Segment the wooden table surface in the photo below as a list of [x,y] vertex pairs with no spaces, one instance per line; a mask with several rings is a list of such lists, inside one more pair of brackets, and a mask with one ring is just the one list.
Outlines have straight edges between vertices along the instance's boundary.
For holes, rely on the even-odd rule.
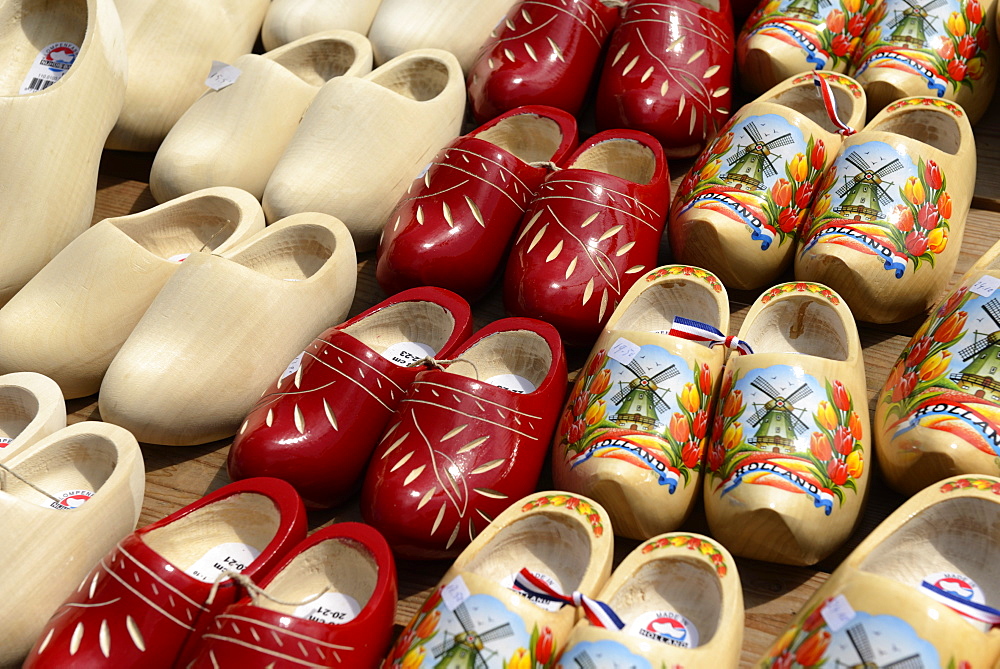
[[[814,568],[801,568],[737,559],[744,590],[746,624],[741,667],[751,665],[854,546],[903,501],[903,497],[889,490],[876,472],[871,481],[869,500],[860,526],[845,546]],[[229,482],[225,464],[231,439],[194,447],[166,447],[142,444],[146,470],[146,492],[139,526],[155,521]],[[976,128],[978,171],[973,209],[968,216],[961,255],[953,278],[954,283],[1000,236],[1000,101],[995,97],[991,108]],[[151,155],[107,152],[102,163],[93,223],[107,217],[144,210],[155,204],[147,185]],[[870,412],[875,414],[875,397],[902,348],[924,320],[920,317],[900,323],[881,326],[859,323],[865,361]],[[445,562],[399,562],[400,599],[395,622],[405,624],[449,565]],[[351,311],[352,316],[386,298],[374,280],[375,258],[372,252],[359,256],[357,293]],[[311,530],[338,521],[361,520],[356,499],[337,510],[310,513]],[[504,315],[499,287],[473,309],[477,328]],[[758,292],[730,291],[732,313],[731,332],[736,332]],[[99,420],[96,396],[69,401],[70,421]],[[708,533],[703,513],[699,508],[681,530]],[[692,161],[674,161],[670,164],[674,189]],[[618,538],[616,545],[616,565],[638,542]],[[570,357],[571,371],[583,364],[586,350]],[[672,261],[665,247],[660,256],[661,265]],[[551,486],[545,471],[539,490]]]

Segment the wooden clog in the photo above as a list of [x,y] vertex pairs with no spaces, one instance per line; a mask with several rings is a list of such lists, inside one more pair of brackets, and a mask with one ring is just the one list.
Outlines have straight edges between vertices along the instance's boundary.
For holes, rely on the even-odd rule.
[[283,45],[313,34],[329,30],[346,30],[366,35],[382,0],[272,0],[265,16],[261,30],[261,40],[265,50],[270,51]]
[[0,312],[0,371],[36,371],[54,379],[68,399],[95,394],[110,363],[158,293],[191,254],[223,252],[264,229],[264,216],[259,204],[250,194],[237,189],[219,187],[196,192],[142,212],[101,221],[74,240],[40,271]]
[[854,529],[864,503],[871,464],[870,440],[864,367],[857,328],[846,304],[836,293],[822,285],[804,282],[781,284],[765,292],[751,307],[738,336],[753,347],[754,355],[731,356],[724,372],[707,460],[710,473],[705,480],[705,510],[713,535],[738,556],[796,565],[812,565],[834,551]]
[[274,479],[260,478],[229,484],[158,521],[133,532],[114,545],[124,532],[101,544],[104,549],[80,567],[94,566],[89,574],[72,582],[79,585],[42,629],[24,667],[76,669],[108,666],[159,669],[188,665],[196,651],[198,640],[209,628],[216,614],[245,595],[244,585],[226,573],[233,572],[259,583],[306,534],[306,515],[299,498],[287,484]]
[[519,222],[553,165],[561,165],[577,145],[576,120],[568,113],[549,106],[521,107],[504,114],[467,135],[457,138],[441,151],[422,175],[415,179],[389,218],[379,244],[376,277],[383,290],[390,294],[412,287],[431,285],[449,289],[472,301],[482,298],[497,278]]
[[252,50],[269,4],[269,0],[130,0],[118,3],[128,57],[128,80],[124,107],[107,141],[106,148],[135,151],[155,151],[172,126],[206,89],[205,82],[213,61],[229,63]]
[[804,225],[795,263],[796,279],[826,283],[842,295],[858,319],[878,323],[900,322],[932,307],[951,278],[958,257],[975,179],[975,141],[967,115],[954,103],[927,97],[904,99],[885,108],[862,131],[845,139],[838,155],[818,186],[812,209]]
[[728,0],[657,0],[629,3],[610,43],[597,94],[596,107],[597,126],[602,129],[627,127],[647,132],[661,141],[668,158],[696,156],[726,122],[730,112],[734,43],[732,14]]
[[[772,284],[792,263],[801,225],[812,203],[817,181],[832,161],[843,139],[826,110],[810,73],[786,80],[737,112],[711,145],[703,152],[685,178],[672,205],[668,227],[671,249],[677,261],[710,269],[730,288],[753,289]],[[851,79],[831,73],[819,73],[831,88],[847,126],[862,127],[866,109],[863,89]]]
[[592,497],[606,507],[618,534],[641,540],[681,526],[700,494],[703,454],[708,441],[714,399],[725,355],[722,345],[713,348],[669,334],[675,315],[707,324],[725,334],[730,319],[727,293],[715,275],[695,267],[674,265],[650,270],[626,293],[601,334],[568,399],[553,441],[553,480],[558,487]]
[[996,521],[1000,508],[1000,479],[993,477],[955,477],[930,486],[892,513],[853,551],[805,605],[792,624],[755,666],[760,667],[847,667],[950,668],[995,667],[1000,661],[1000,609],[1000,584],[995,566],[1000,550]]
[[244,189],[260,200],[270,175],[296,130],[303,115],[324,83],[335,77],[364,75],[371,71],[372,54],[369,42],[359,33],[341,30],[313,34],[262,55],[249,54],[238,57],[232,65],[241,71],[235,82],[219,90],[209,90],[189,107],[170,130],[157,152],[151,168],[149,183],[153,195],[159,203],[209,186],[230,186]]
[[549,174],[524,216],[507,265],[504,281],[504,304],[508,314],[538,318],[554,325],[569,346],[590,346],[624,294],[642,274],[655,266],[669,199],[669,174],[660,143],[648,134],[627,129],[600,132],[582,144],[566,162],[566,168]]
[[876,111],[901,98],[931,94],[957,103],[965,109],[973,125],[981,118],[993,96],[1000,62],[1000,49],[991,37],[997,8],[996,0],[891,0],[876,4],[861,46],[855,54],[855,78],[865,87],[872,110]]
[[625,625],[622,629],[602,628],[584,620],[577,623],[558,661],[564,667],[631,667],[635,669],[659,669],[663,667],[735,667],[739,665],[744,623],[743,599],[739,575],[733,558],[722,545],[703,535],[672,533],[655,537],[633,550],[615,570],[596,598],[614,611]]
[[446,359],[471,335],[472,318],[468,304],[455,294],[440,288],[424,287],[401,292],[340,325],[323,332],[293,360],[257,402],[239,430],[228,455],[228,471],[233,480],[264,475],[277,477],[294,485],[308,507],[330,507],[340,504],[357,488],[374,448],[417,373],[427,368],[419,362],[428,356]]
[[0,376],[0,463],[9,458],[19,451],[66,426],[66,408],[61,391],[56,383],[43,375],[32,372],[17,372]]
[[607,40],[619,19],[621,3],[616,0],[521,0],[511,7],[505,20],[499,24],[476,57],[468,72],[468,95],[474,117],[481,123],[506,111],[525,105],[547,105],[577,114],[583,102],[593,72]]
[[373,250],[387,218],[414,175],[459,133],[465,102],[464,78],[455,56],[435,48],[408,52],[388,62],[363,77],[338,77],[322,86],[269,179],[262,201],[269,222],[300,212],[319,211],[340,218],[351,231],[358,251]]
[[[126,62],[121,29],[113,0],[62,0],[43,4],[22,0],[4,3],[0,54],[5,84],[0,90],[0,113],[7,129],[0,149],[3,189],[0,205],[4,212],[0,226],[0,307],[5,303],[61,249],[90,226],[94,206],[98,171],[104,141],[119,115],[124,99]],[[88,110],[84,113],[67,113],[67,109]]]
[[[124,429],[103,422],[85,421],[56,431],[4,459],[0,468],[0,530],[4,538],[0,554],[4,567],[0,590],[4,605],[0,611],[0,666],[18,666],[62,601],[73,594],[91,567],[119,540],[134,529],[143,501],[145,477],[142,455],[135,439]],[[99,623],[91,629],[95,637],[98,633]]]
[[361,502],[363,518],[382,532],[400,557],[420,559],[454,557],[513,501],[535,489],[566,387],[566,364],[561,341],[553,327],[531,319],[511,318],[492,322],[455,351],[447,368],[429,369],[418,373],[376,448],[364,482]]
[[397,600],[396,571],[391,552],[384,538],[371,527],[358,523],[339,523],[318,531],[293,549],[260,583],[261,591],[252,593],[218,615],[199,643],[197,656],[187,667],[193,669],[227,667],[280,666],[376,669],[384,656],[390,641]]
[[610,521],[601,506],[589,499],[557,491],[535,493],[510,505],[464,550],[397,639],[384,666],[397,666],[400,661],[409,669],[430,669],[436,666],[478,666],[493,669],[528,666],[534,669],[552,669],[578,616],[573,607],[565,607],[528,596],[514,589],[515,576],[524,568],[559,591],[594,597],[610,575],[613,543]]
[[382,0],[371,26],[368,35],[374,49],[376,62],[382,64],[411,50],[429,48],[445,50],[455,55],[464,71],[468,71],[478,51],[489,36],[491,30],[500,23],[516,0],[480,0],[472,4],[465,0]]
[[761,92],[792,76],[807,70],[829,70],[840,73],[850,72],[852,57],[860,46],[862,36],[875,5],[865,0],[837,0],[823,4],[817,0],[763,0],[747,20],[737,40],[737,60],[741,74],[740,84],[750,92]]
[[875,442],[882,474],[892,487],[906,494],[912,494],[943,478],[956,475],[1000,474],[1000,386],[995,381],[1000,323],[1000,302],[993,293],[1000,284],[1000,244],[996,244],[976,263],[941,302],[903,350],[878,397],[874,426]]
[[199,444],[233,435],[264,389],[299,352],[303,351],[317,333],[344,319],[353,300],[356,278],[356,256],[349,232],[340,221],[324,214],[308,213],[285,218],[221,255],[190,255],[157,295],[109,367],[100,387],[99,408],[103,419],[129,428],[140,441],[172,445]]

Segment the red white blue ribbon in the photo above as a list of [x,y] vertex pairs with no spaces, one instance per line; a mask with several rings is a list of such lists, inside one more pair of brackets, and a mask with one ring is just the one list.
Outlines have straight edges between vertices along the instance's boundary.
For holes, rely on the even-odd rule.
[[923,581],[921,585],[926,595],[951,608],[960,614],[971,619],[988,624],[994,627],[1000,626],[1000,610],[988,606],[984,604],[977,603],[945,590],[927,581]]
[[747,342],[741,340],[734,336],[726,336],[718,329],[708,324],[676,315],[667,334],[692,341],[707,343],[711,347],[722,345],[743,355],[752,354],[753,350]]
[[524,567],[515,577],[513,589],[517,591],[545,601],[560,603],[564,606],[569,605],[582,608],[587,618],[591,624],[603,628],[619,630],[624,628],[625,624],[607,604],[590,598],[578,591],[574,591],[569,596],[558,592],[547,583],[534,575]]
[[813,71],[813,77],[814,83],[817,87],[826,109],[828,115],[833,123],[838,128],[837,133],[845,136],[854,135],[856,131],[841,120],[839,116],[837,104],[832,88],[828,80],[819,74],[818,71]]

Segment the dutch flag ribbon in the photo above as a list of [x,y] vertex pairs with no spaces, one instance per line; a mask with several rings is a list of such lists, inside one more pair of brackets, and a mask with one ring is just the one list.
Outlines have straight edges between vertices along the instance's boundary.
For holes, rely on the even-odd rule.
[[620,630],[626,625],[611,608],[608,604],[590,598],[578,591],[574,591],[571,595],[566,595],[557,591],[544,581],[538,578],[524,567],[515,577],[513,589],[526,595],[546,601],[581,607],[590,623],[598,627]]
[[924,580],[921,585],[927,595],[964,616],[994,626],[1000,626],[1000,610],[974,602],[952,593]]
[[838,113],[838,109],[836,99],[829,81],[819,74],[817,70],[813,72],[814,83],[817,87],[826,109],[827,113],[834,125],[838,128],[837,132],[842,135],[847,136],[853,135],[857,132],[841,120]]
[[713,347],[717,345],[722,345],[743,355],[752,354],[753,350],[747,342],[741,340],[734,336],[726,336],[718,329],[708,324],[676,315],[667,334],[692,341],[708,343],[709,347]]

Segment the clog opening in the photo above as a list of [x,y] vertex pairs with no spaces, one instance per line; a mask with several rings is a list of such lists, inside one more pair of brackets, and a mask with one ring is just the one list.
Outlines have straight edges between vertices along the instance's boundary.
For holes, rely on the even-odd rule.
[[454,317],[452,313],[436,303],[423,301],[406,301],[390,305],[343,329],[345,333],[349,334],[380,354],[393,345],[405,342],[414,342],[430,346],[436,355],[448,340],[454,328]]
[[200,252],[212,252],[227,241],[236,230],[241,216],[240,208],[230,199],[217,196],[208,196],[184,201],[174,205],[167,205],[157,212],[145,212],[135,217],[124,217],[120,219],[109,219],[112,224],[148,251],[163,258],[171,258],[184,254]]
[[33,393],[22,387],[16,386],[1,386],[0,391],[0,437],[15,440],[19,435],[36,416],[40,408],[38,399]]
[[316,599],[313,607],[304,602],[320,593],[335,593],[351,599],[362,608],[368,603],[375,590],[378,578],[378,566],[373,557],[360,542],[344,538],[333,538],[321,542],[298,554],[265,588],[265,592],[273,598],[285,602],[301,604],[296,605],[279,603],[265,596],[257,597],[257,603],[260,607],[305,618],[307,611],[323,604],[323,599]]
[[889,116],[876,125],[870,126],[867,129],[898,134],[929,145],[945,153],[952,155],[957,154],[961,146],[961,131],[957,122],[951,114],[931,109],[909,108]]
[[319,86],[335,77],[344,75],[355,63],[358,55],[354,45],[339,39],[329,38],[310,42],[282,53],[273,59],[304,81],[312,85]]
[[551,369],[552,361],[552,352],[546,340],[536,333],[525,330],[499,332],[489,335],[473,345],[459,356],[465,363],[460,362],[452,363],[447,370],[461,376],[483,380],[498,376],[511,374],[525,378],[536,388],[543,382]]
[[[35,453],[11,469],[20,479],[5,471],[0,471],[1,489],[15,496],[38,505],[62,509],[75,508],[82,498],[73,493],[85,493],[89,496],[99,491],[115,470],[117,463],[117,447],[109,438],[98,434],[76,434]],[[61,500],[72,498],[76,500],[59,506],[51,497]]]
[[441,94],[449,83],[449,71],[446,65],[440,61],[429,57],[419,57],[400,61],[393,68],[373,74],[372,81],[393,91],[405,97],[418,101],[429,101]]
[[675,316],[679,316],[695,320],[720,328],[728,324],[722,324],[719,304],[711,290],[701,283],[680,279],[657,284],[645,290],[628,306],[613,327],[622,330],[655,331],[669,330]]
[[848,357],[848,335],[843,321],[836,309],[822,300],[803,295],[788,297],[774,302],[760,311],[741,337],[750,344],[755,353],[799,353],[844,362]]
[[612,175],[639,184],[649,184],[656,170],[656,159],[652,151],[640,142],[630,139],[610,139],[596,143],[584,151],[569,167],[576,169],[587,169]]
[[623,621],[629,624],[645,614],[653,612],[671,612],[680,614],[689,620],[697,631],[698,647],[711,641],[717,631],[722,610],[722,590],[717,576],[710,566],[698,560],[679,557],[670,559],[652,560],[641,565],[634,574],[607,602]]
[[[818,93],[816,87],[811,80],[782,92],[768,101],[788,107],[800,113],[819,125],[825,130],[832,133],[838,132],[838,127],[833,123],[822,99]],[[846,123],[853,116],[858,102],[851,94],[837,86],[833,84],[830,88],[836,101],[839,115]]]
[[[4,63],[0,76],[0,95],[7,96],[19,95],[23,89],[27,93],[36,93],[45,89],[50,83],[48,70],[41,76],[32,76],[35,72],[34,66],[46,55],[47,47],[64,42],[82,48],[88,25],[88,10],[86,0],[64,0],[58,3],[47,0],[14,0],[3,3],[0,9],[0,61]],[[47,57],[55,62],[72,63],[75,56],[67,47],[57,47]],[[65,78],[74,71],[71,67],[65,71]]]
[[258,553],[263,552],[276,535],[281,521],[279,510],[271,499],[261,494],[245,492],[231,495],[197,509],[172,522],[152,530],[142,536],[143,542],[180,570],[186,571],[213,549],[224,545],[243,544],[252,548]]
[[509,579],[523,568],[553,578],[556,588],[565,593],[577,590],[590,567],[591,555],[591,544],[587,531],[581,523],[561,515],[539,511],[522,517],[499,530],[489,542],[468,563],[465,570],[499,583]]
[[1000,516],[997,503],[982,498],[959,497],[944,500],[920,511],[906,521],[859,563],[861,570],[892,579],[919,589],[923,580],[943,574],[952,574],[975,584],[981,592],[986,605],[995,608],[1000,607],[1000,571],[996,566],[1000,558]]
[[563,139],[560,126],[554,120],[534,114],[519,114],[502,120],[495,125],[475,135],[479,139],[493,143],[526,162],[550,161],[559,147]]
[[308,224],[298,224],[275,230],[272,234],[261,237],[258,241],[231,257],[232,260],[257,272],[276,279],[290,281],[298,281],[308,279],[321,269],[333,256],[336,245],[336,240],[333,232],[324,226]]

